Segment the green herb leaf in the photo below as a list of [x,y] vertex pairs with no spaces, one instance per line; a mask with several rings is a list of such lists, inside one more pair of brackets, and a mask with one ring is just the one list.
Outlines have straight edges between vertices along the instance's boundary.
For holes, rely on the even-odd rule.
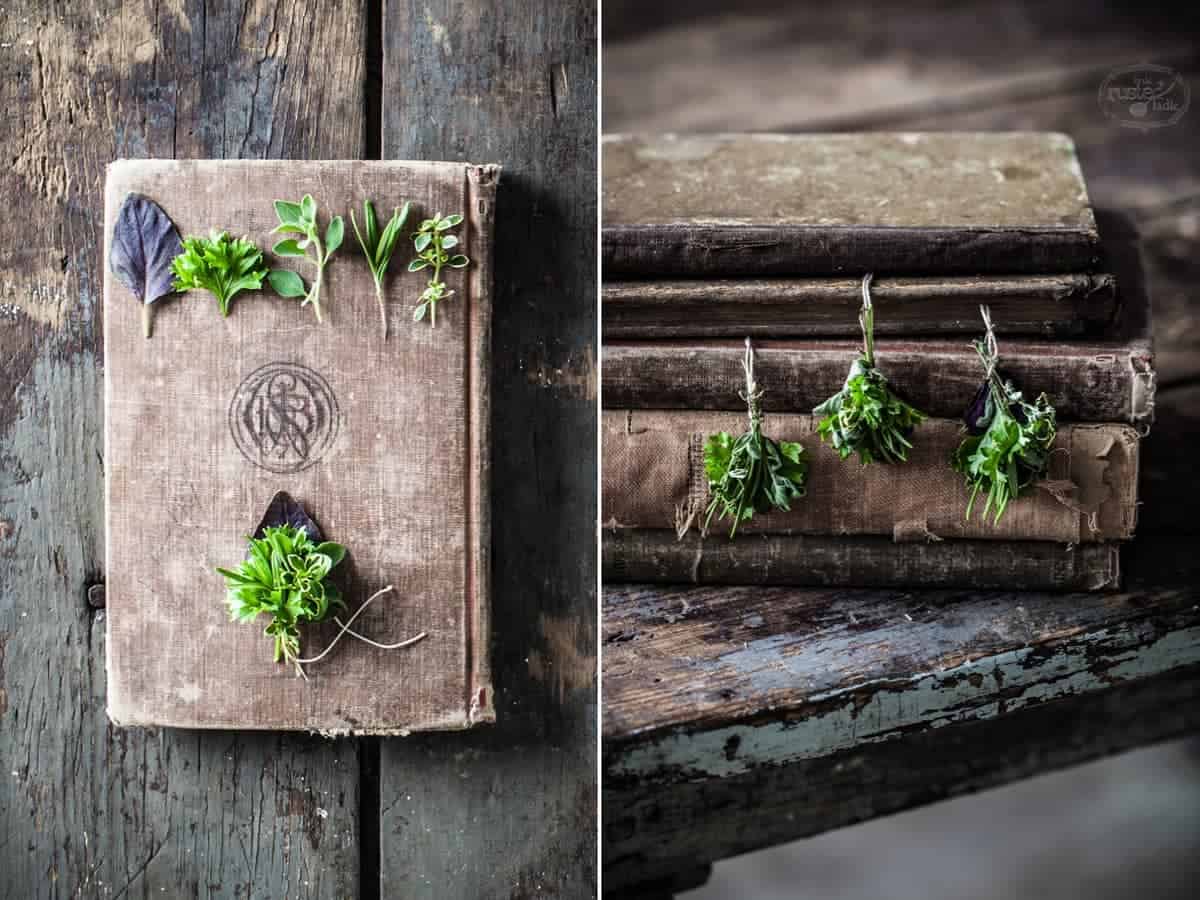
[[445,285],[441,280],[442,267],[463,268],[470,264],[468,257],[461,254],[451,257],[447,251],[459,244],[459,237],[445,233],[450,229],[462,223],[463,217],[460,213],[443,217],[439,214],[434,218],[424,220],[412,235],[414,250],[418,255],[407,267],[410,272],[420,271],[428,267],[433,268],[433,275],[426,290],[420,296],[421,303],[414,312],[414,320],[421,321],[428,307],[431,324],[436,325],[436,313],[437,303],[454,293],[445,289]]
[[795,442],[777,442],[763,435],[760,402],[762,394],[754,380],[752,347],[748,338],[743,365],[747,381],[745,395],[749,416],[749,429],[737,438],[724,431],[709,437],[704,446],[704,465],[711,496],[702,530],[706,533],[715,514],[732,520],[730,538],[734,537],[740,524],[758,514],[774,510],[789,510],[792,501],[804,496],[808,465],[802,445]]
[[218,568],[217,572],[225,578],[227,587],[226,605],[233,620],[247,623],[264,614],[271,618],[265,633],[274,638],[274,660],[298,661],[299,657],[301,626],[323,621],[333,607],[341,605],[341,592],[326,580],[331,572],[345,557],[345,548],[331,542],[315,544],[306,531],[291,525],[265,527],[262,538],[250,538],[248,558],[235,570]]
[[341,216],[335,216],[330,222],[327,228],[325,238],[325,251],[327,255],[330,255],[340,247],[342,243],[344,234],[344,223]]
[[405,202],[401,208],[395,209],[391,218],[380,235],[373,204],[369,200],[364,202],[365,235],[359,229],[352,212],[351,219],[356,238],[363,253],[366,258],[374,280],[383,333],[386,340],[388,330],[387,313],[383,282],[391,257],[396,238],[409,214],[410,204]]
[[183,252],[173,258],[172,268],[175,278],[173,286],[176,291],[184,292],[196,289],[208,290],[216,298],[222,315],[227,317],[233,297],[244,290],[259,290],[267,273],[260,248],[246,238],[232,238],[225,232],[213,231],[209,237],[189,237],[182,240]]
[[300,247],[298,242],[294,239],[285,239],[276,243],[272,249],[273,253],[278,256],[293,257],[305,257],[306,253],[305,249]]
[[274,206],[276,213],[281,225],[294,225],[299,226],[304,217],[301,205],[299,204],[286,201],[276,200]]
[[300,276],[291,270],[282,270],[277,269],[269,271],[268,280],[273,290],[281,297],[288,298],[305,297],[308,292]]

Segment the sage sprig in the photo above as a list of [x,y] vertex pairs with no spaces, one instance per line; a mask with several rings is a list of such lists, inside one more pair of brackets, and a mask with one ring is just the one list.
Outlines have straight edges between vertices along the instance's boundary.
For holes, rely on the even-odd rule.
[[428,312],[432,326],[436,326],[436,304],[451,295],[455,292],[447,289],[440,276],[443,267],[464,268],[470,263],[468,257],[462,254],[451,255],[448,251],[457,246],[459,241],[456,236],[448,233],[449,229],[458,226],[463,220],[463,215],[455,214],[443,217],[439,214],[433,218],[424,220],[412,235],[417,258],[409,262],[408,271],[415,272],[432,267],[433,272],[413,314],[414,321],[421,321]]
[[244,290],[259,290],[267,273],[261,250],[247,238],[231,238],[226,232],[213,230],[209,237],[189,236],[182,241],[182,251],[171,260],[174,277],[173,289],[179,293],[199,289],[207,290],[216,298],[221,315],[227,318],[233,297]]
[[287,298],[305,297],[301,305],[312,304],[318,322],[323,321],[320,301],[324,280],[325,265],[343,241],[344,225],[341,216],[334,216],[326,227],[323,246],[319,235],[317,204],[311,195],[306,194],[299,203],[276,200],[274,206],[280,224],[271,232],[293,234],[299,236],[286,238],[275,244],[272,251],[276,256],[303,258],[315,265],[316,273],[309,288],[305,288],[303,281],[297,273],[291,270],[275,269],[270,272],[268,279],[273,289],[281,296]]
[[1045,476],[1056,431],[1056,412],[1044,392],[1032,404],[1024,401],[1022,393],[998,374],[999,353],[989,309],[980,307],[986,331],[985,339],[973,341],[973,345],[985,367],[985,379],[964,418],[967,435],[956,449],[951,460],[952,467],[966,478],[970,493],[966,514],[969,519],[977,497],[986,491],[984,516],[994,509],[993,523],[998,522],[1010,502],[1025,493],[1039,479]]
[[870,286],[873,276],[868,273],[862,281],[862,305],[859,320],[864,340],[864,349],[852,365],[843,388],[813,410],[813,415],[822,417],[817,427],[820,438],[833,446],[843,460],[857,452],[863,465],[874,462],[895,463],[907,461],[907,451],[913,446],[909,439],[913,429],[927,418],[925,414],[896,396],[890,389],[886,378],[876,366],[874,347],[874,313],[870,295]]
[[402,207],[395,209],[391,218],[380,232],[378,221],[372,201],[368,200],[364,202],[364,224],[361,232],[352,210],[351,215],[352,226],[358,242],[368,263],[373,278],[384,338],[388,337],[388,321],[383,282],[397,239],[409,213],[410,204],[406,202]]
[[701,533],[706,533],[715,514],[732,520],[730,539],[735,536],[740,523],[750,520],[756,513],[766,513],[773,509],[789,511],[791,501],[804,496],[808,465],[802,445],[796,442],[776,441],[762,434],[761,392],[754,377],[754,353],[751,341],[747,338],[743,367],[746,379],[746,390],[741,395],[747,405],[749,429],[736,438],[724,431],[708,437],[704,447],[704,463],[711,496]]

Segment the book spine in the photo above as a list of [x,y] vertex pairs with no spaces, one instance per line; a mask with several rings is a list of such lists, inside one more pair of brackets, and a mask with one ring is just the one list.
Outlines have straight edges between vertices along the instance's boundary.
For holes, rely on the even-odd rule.
[[670,530],[605,529],[602,541],[602,570],[605,583],[633,582],[787,585],[813,587],[1015,589],[1047,591],[1084,591],[1117,590],[1120,585],[1119,544],[1102,543],[1073,546],[1039,541],[975,541],[965,540],[896,544],[887,538],[866,536],[746,535],[731,540],[723,535],[686,534],[681,540]]
[[[489,382],[491,368],[493,272],[491,266],[472,265],[467,271],[470,311],[467,324],[469,421],[468,430],[470,462],[466,473],[468,497],[468,541],[465,644],[466,668],[466,715],[469,725],[496,721],[490,659],[491,617],[491,505],[490,500],[491,418]],[[495,201],[500,168],[494,165],[467,167],[467,208],[465,219],[470,258],[477,260],[493,260]]]
[[[1150,424],[1154,407],[1153,359],[1148,343],[1054,345],[1006,342],[1002,348],[1001,371],[1030,397],[1046,392],[1062,421]],[[677,342],[606,343],[602,369],[602,397],[605,408],[731,410],[745,407],[738,393],[744,386],[742,342]],[[965,341],[883,341],[876,345],[877,364],[898,394],[932,417],[960,418],[983,375],[978,357]],[[832,340],[823,342],[760,342],[755,345],[757,379],[764,388],[763,409],[769,412],[809,412],[841,388],[861,345],[857,342]]]
[[[807,279],[727,279],[606,282],[602,290],[603,327],[605,339],[759,337],[857,337],[857,312],[862,300],[860,279],[811,278]],[[1099,331],[1113,322],[1117,307],[1115,280],[1112,275],[1071,273],[1064,275],[877,279],[872,283],[872,298],[879,312],[876,329],[878,336],[903,335],[978,334],[980,304],[988,305],[1000,335],[1078,336]]]
[[865,260],[874,271],[920,275],[947,275],[1045,273],[1095,271],[1102,257],[1096,232],[1087,229],[1055,228],[852,226],[789,225],[781,226],[713,226],[686,223],[654,225],[611,225],[602,230],[602,261],[604,278],[826,276],[861,274]]
[[[950,467],[949,460],[962,439],[960,423],[944,419],[928,419],[913,432],[907,463],[862,465],[855,459],[844,460],[817,436],[815,416],[773,414],[766,417],[763,430],[771,439],[800,442],[808,465],[805,495],[791,503],[791,509],[766,511],[739,525],[738,534],[876,535],[904,543],[943,539],[1032,540],[1077,544],[1129,539],[1136,525],[1139,440],[1132,427],[1119,425],[1060,425],[1044,479],[1011,503],[998,521],[985,514],[981,497],[969,518],[970,492],[963,476]],[[703,446],[711,434],[742,432],[746,424],[745,410],[738,413],[667,411],[604,411],[601,423],[602,459],[601,497],[602,523],[611,528],[701,530],[707,520],[710,497]],[[712,534],[727,533],[731,523],[714,518],[709,526]]]

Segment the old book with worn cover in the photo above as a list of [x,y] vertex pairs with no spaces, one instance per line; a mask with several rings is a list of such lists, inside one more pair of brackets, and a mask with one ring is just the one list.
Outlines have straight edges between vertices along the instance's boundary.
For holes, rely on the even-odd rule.
[[[602,291],[602,320],[605,339],[760,337],[858,337],[857,313],[862,301],[860,278],[813,278],[676,279],[605,282]],[[1052,275],[947,276],[876,278],[870,288],[877,314],[876,335],[976,335],[980,330],[979,305],[988,305],[998,334],[1072,338],[1101,332],[1113,322],[1117,309],[1116,279],[1110,274],[1069,273]]]
[[1101,263],[1096,223],[1071,138],[1053,133],[802,134],[607,136],[603,142],[602,258],[606,278],[819,276],[826,275],[950,275],[1091,272]]
[[[963,477],[947,464],[962,435],[959,421],[928,419],[915,431],[907,464],[862,466],[855,458],[841,460],[833,449],[818,439],[813,415],[766,415],[763,432],[774,439],[802,442],[809,465],[806,496],[794,502],[790,511],[764,513],[739,526],[739,534],[871,535],[889,537],[898,543],[948,539],[1043,541],[1078,544],[1129,539],[1136,525],[1139,439],[1133,428],[1123,425],[1060,425],[1046,478],[1031,493],[1012,502],[998,523],[983,514],[982,497],[970,518],[965,515],[970,495]],[[679,534],[702,525],[709,494],[703,459],[703,441],[716,432],[740,433],[746,425],[745,412],[605,411],[602,416],[602,525],[608,529],[675,529]],[[730,524],[715,520],[709,532],[718,534]]]
[[[489,369],[493,211],[498,168],[445,162],[137,161],[110,165],[105,200],[104,350],[105,355],[108,713],[117,724],[386,734],[467,727],[494,719],[489,660]],[[331,215],[346,216],[346,241],[329,263],[322,300],[325,322],[318,325],[311,308],[264,291],[239,294],[223,319],[212,296],[197,291],[153,303],[153,334],[143,338],[139,303],[114,276],[107,261],[116,213],[129,193],[141,193],[161,205],[183,235],[205,235],[214,228],[249,237],[268,252],[268,264],[312,275],[295,260],[270,258],[275,200],[315,196],[322,230]],[[327,538],[347,546],[350,560],[337,569],[350,614],[374,591],[393,584],[353,625],[364,636],[389,644],[426,631],[424,641],[391,652],[346,638],[303,679],[290,667],[274,663],[263,617],[251,625],[230,622],[217,566],[236,568],[270,499],[282,489],[302,503]],[[407,274],[411,232],[421,217],[462,212],[459,235],[471,265],[443,273],[454,294],[439,305],[437,326],[413,321],[412,306],[426,284],[425,273]],[[415,205],[386,281],[390,337],[384,340],[369,269],[358,250],[348,218],[370,198],[386,217],[406,200]],[[331,620],[302,632],[302,655],[318,654],[338,632]]]
[[721,530],[704,537],[692,530],[681,537],[673,530],[609,528],[602,533],[602,570],[605,583],[630,582],[788,585],[822,587],[1013,589],[1065,591],[1116,590],[1120,585],[1120,544],[1113,542],[1072,545],[1043,541],[949,540],[897,543],[887,536],[747,534],[730,539]]

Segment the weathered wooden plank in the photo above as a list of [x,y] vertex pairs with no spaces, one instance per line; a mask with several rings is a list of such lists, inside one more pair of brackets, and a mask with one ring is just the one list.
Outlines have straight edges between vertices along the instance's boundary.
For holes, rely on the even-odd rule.
[[606,896],[629,897],[631,886],[660,886],[666,890],[649,896],[668,899],[675,891],[691,887],[696,873],[717,859],[794,840],[945,799],[975,792],[1200,729],[1200,667],[1165,676],[1115,687],[1107,692],[1035,706],[995,720],[927,731],[890,742],[863,745],[834,756],[754,771],[727,779],[608,788],[603,793],[604,888]]
[[6,895],[17,897],[129,897],[172,896],[345,897],[358,893],[358,757],[356,745],[303,737],[110,728],[104,716],[104,617],[85,602],[88,584],[103,578],[100,317],[103,173],[108,160],[122,156],[356,156],[361,147],[361,14],[356,8],[321,12],[321,42],[310,40],[317,12],[303,3],[238,5],[221,14],[192,0],[182,3],[7,4],[0,22],[0,103],[5,119],[0,189],[13,213],[0,221],[0,642],[0,862]]
[[[861,303],[861,279],[750,279],[607,281],[602,288],[602,326],[605,340],[627,338],[729,337],[814,337],[859,335],[857,311]],[[1109,275],[1068,274],[1064,275],[875,279],[871,286],[872,301],[877,311],[876,335],[908,335],[979,334],[979,305],[988,305],[998,334],[1062,337],[1098,333],[1114,319],[1117,307],[1116,281]]]
[[412,897],[592,896],[595,889],[595,477],[595,326],[596,269],[595,4],[524,0],[485,5],[449,0],[426,4],[392,0],[384,8],[384,79],[384,117],[383,155],[398,158],[486,158],[505,166],[497,197],[493,350],[492,562],[494,631],[493,672],[498,689],[495,726],[470,734],[384,741],[381,756],[381,895]]
[[1200,613],[1195,604],[1195,563],[1179,568],[1183,541],[1140,556],[1130,592],[1114,595],[835,591],[758,588],[606,588],[604,634],[604,845],[606,890],[729,855],[1012,778],[1197,726],[1194,699],[1200,692]]

